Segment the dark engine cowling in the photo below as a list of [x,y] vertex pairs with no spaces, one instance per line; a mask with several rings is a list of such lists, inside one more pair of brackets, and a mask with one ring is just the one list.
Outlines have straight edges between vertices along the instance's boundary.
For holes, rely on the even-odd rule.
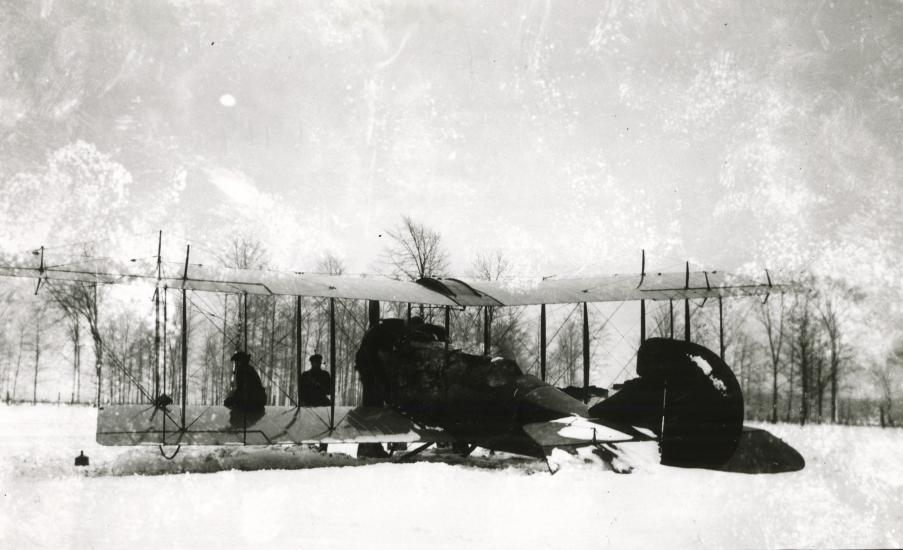
[[420,323],[408,323],[395,319],[386,319],[365,334],[356,357],[357,367],[362,381],[364,406],[393,405],[423,423],[442,426],[456,434],[521,433],[520,427],[525,423],[550,420],[575,414],[586,416],[587,410],[584,404],[531,375],[525,375],[512,359],[467,354],[456,350],[446,350],[441,327]]

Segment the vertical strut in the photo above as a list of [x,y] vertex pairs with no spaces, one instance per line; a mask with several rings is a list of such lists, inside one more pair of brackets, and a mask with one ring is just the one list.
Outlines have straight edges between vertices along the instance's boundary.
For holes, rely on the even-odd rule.
[[674,339],[674,318],[673,299],[669,299],[669,328],[670,334],[669,338]]
[[186,251],[185,264],[183,274],[182,299],[181,354],[181,427],[183,431],[186,426],[187,386],[187,366],[188,344],[187,290],[185,287],[185,282],[187,278],[190,249],[190,245],[186,245]]
[[330,430],[334,429],[335,407],[336,397],[335,393],[336,359],[336,336],[335,313],[335,298],[329,298],[329,341],[331,388],[330,411]]
[[444,311],[444,318],[445,340],[445,345],[446,361],[449,348],[450,337],[450,306],[445,306]]
[[721,359],[724,360],[725,352],[724,334],[723,319],[723,301],[721,296],[718,297],[719,315],[719,333],[720,355]]
[[590,358],[589,335],[588,305],[585,301],[583,304],[583,376],[584,402],[588,402],[589,398],[588,391],[590,380]]
[[[97,407],[101,408],[102,384],[102,362],[98,361],[97,376]],[[97,306],[97,283],[95,282],[93,286],[93,308],[95,325],[99,330],[100,325],[99,312]]]
[[[690,316],[690,310],[689,299],[685,297],[684,302],[684,325],[685,341],[689,342],[691,339]],[[689,262],[686,262],[686,268],[685,289],[689,289]]]
[[[646,315],[645,300],[640,299],[640,345],[644,344],[646,337]],[[636,289],[640,289],[644,281],[645,275],[645,264],[646,266],[645,249],[642,250],[641,273],[640,281]]]
[[646,337],[646,313],[645,300],[640,300],[640,342],[641,346],[645,341]]
[[223,337],[222,341],[221,358],[221,365],[219,372],[218,388],[216,394],[216,401],[219,402],[221,396],[224,388],[224,374],[226,367],[226,351],[228,343],[227,321],[228,307],[228,294],[223,294],[224,303],[223,318],[222,333]]
[[297,295],[295,305],[295,341],[296,371],[297,401],[300,408],[301,392],[301,376],[304,370],[304,360],[302,346],[302,327],[301,323],[302,311],[302,297]]
[[492,313],[492,309],[488,306],[484,306],[483,335],[483,355],[490,355],[491,347],[491,335]]
[[247,292],[243,292],[243,311],[241,323],[242,333],[242,350],[244,353],[248,353],[248,339],[247,335],[248,315],[248,296]]
[[155,309],[154,366],[154,400],[160,395],[160,295],[160,281],[162,274],[162,262],[161,258],[162,238],[162,231],[158,232],[158,246],[156,262],[157,268],[157,281],[154,295]]
[[165,395],[167,392],[167,375],[168,347],[167,329],[168,321],[168,290],[165,285],[163,288],[163,351],[162,374],[162,391]]
[[541,303],[540,316],[540,377],[542,381],[546,381],[547,357],[546,358],[547,352],[546,347],[547,343],[546,334],[546,305]]
[[684,302],[685,331],[685,336],[684,334],[685,341],[689,342],[691,339],[691,331],[690,324],[691,320],[689,300],[685,298]]
[[372,328],[378,325],[380,320],[380,302],[377,300],[368,300],[368,328]]

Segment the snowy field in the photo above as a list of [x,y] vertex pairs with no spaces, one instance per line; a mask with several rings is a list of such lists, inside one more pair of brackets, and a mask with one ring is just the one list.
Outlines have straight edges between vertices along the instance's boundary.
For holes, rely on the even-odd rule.
[[[0,548],[240,548],[244,547],[303,548],[626,548],[903,547],[903,430],[817,426],[803,428],[783,424],[769,429],[804,454],[808,468],[798,473],[756,476],[669,468],[643,460],[632,475],[618,475],[593,464],[573,463],[552,477],[541,460],[478,456],[465,461],[445,460],[435,453],[410,464],[361,463],[343,454],[322,455],[305,448],[238,449],[184,448],[173,462],[164,461],[156,448],[104,448],[93,443],[96,414],[90,407],[0,406]],[[82,448],[92,461],[88,469],[75,469],[72,461]]]

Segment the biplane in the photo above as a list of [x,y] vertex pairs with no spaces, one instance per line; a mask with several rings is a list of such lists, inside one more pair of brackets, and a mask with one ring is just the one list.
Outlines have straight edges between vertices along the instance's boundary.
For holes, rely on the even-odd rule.
[[[98,412],[97,441],[103,445],[149,445],[166,446],[199,445],[358,444],[362,450],[388,445],[411,449],[399,456],[403,460],[434,444],[446,444],[465,455],[477,447],[544,458],[554,474],[556,453],[589,450],[620,473],[632,469],[620,449],[637,442],[656,442],[662,464],[751,473],[789,472],[804,468],[805,461],[798,452],[766,431],[743,426],[743,398],[739,384],[724,359],[722,299],[792,291],[792,282],[776,282],[766,270],[764,280],[718,271],[691,271],[687,263],[683,272],[646,272],[644,259],[640,274],[512,282],[434,278],[404,281],[378,276],[343,276],[212,267],[188,264],[189,248],[179,270],[164,269],[158,246],[157,259],[124,261],[90,258],[58,265],[45,264],[42,252],[39,262],[11,262],[0,267],[0,276],[37,278],[38,289],[43,281],[72,281],[93,284],[142,284],[160,290],[192,291],[239,294],[247,301],[247,295],[318,297],[329,300],[329,366],[335,384],[335,300],[343,299],[367,300],[370,323],[355,357],[363,391],[362,406],[337,406],[334,396],[328,407],[268,406],[256,413],[186,403],[187,352],[182,354],[181,394],[174,403],[159,405],[159,395],[148,395],[147,403],[103,406]],[[589,403],[589,373],[588,302],[640,301],[641,345],[637,353],[637,375],[600,402]],[[546,382],[546,306],[554,304],[583,304],[583,393],[575,397]],[[539,306],[540,340],[539,376],[524,373],[513,359],[490,356],[491,316],[496,307]],[[448,313],[454,308],[482,308],[484,355],[463,353],[453,345]],[[718,300],[720,347],[719,354],[691,341],[690,300]],[[671,305],[671,338],[646,338],[645,302],[665,300]],[[431,324],[410,316],[411,304],[444,309],[444,325]],[[381,302],[408,304],[407,319],[380,318]],[[684,339],[673,338],[674,301],[684,301]],[[182,345],[187,346],[186,318],[182,316]]]

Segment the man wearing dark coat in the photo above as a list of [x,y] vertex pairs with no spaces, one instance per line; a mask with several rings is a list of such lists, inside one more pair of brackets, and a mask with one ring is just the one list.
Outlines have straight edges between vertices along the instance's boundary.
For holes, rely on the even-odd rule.
[[332,380],[330,374],[321,368],[322,358],[321,354],[315,354],[309,357],[311,368],[301,374],[300,381],[300,405],[308,407],[317,406],[329,406],[331,402],[330,397],[332,393]]
[[229,409],[247,412],[263,412],[267,400],[267,396],[258,373],[250,364],[250,355],[239,350],[230,358],[233,364],[232,387],[224,401],[224,405]]

